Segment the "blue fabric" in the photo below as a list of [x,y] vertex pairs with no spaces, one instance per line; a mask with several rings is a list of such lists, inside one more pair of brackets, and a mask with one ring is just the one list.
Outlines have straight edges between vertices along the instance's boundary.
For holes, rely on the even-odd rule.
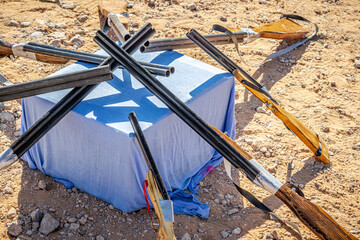
[[[133,110],[137,116],[166,187],[174,203],[175,213],[194,215],[207,218],[209,214],[209,206],[197,200],[197,185],[212,169],[220,164],[222,159],[218,153],[125,70],[119,69],[114,72],[113,81],[103,82],[22,157],[32,169],[38,169],[70,188],[74,186],[110,203],[124,212],[134,211],[147,206],[142,191],[142,182],[146,179],[147,166],[128,120],[128,114]],[[207,122],[234,137],[235,133],[234,108],[234,84],[232,75],[219,69],[173,51],[142,54],[138,52],[134,54],[136,60],[175,66],[175,73],[170,77],[156,77],[160,81],[202,118]],[[23,133],[70,90],[64,90],[23,99],[22,131]],[[60,70],[57,74],[94,67],[94,64],[76,63]],[[185,195],[186,188],[191,193]]]

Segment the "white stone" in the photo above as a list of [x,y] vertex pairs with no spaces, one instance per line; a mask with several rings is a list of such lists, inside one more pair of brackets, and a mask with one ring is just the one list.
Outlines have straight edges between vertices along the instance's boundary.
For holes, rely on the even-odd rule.
[[19,22],[18,22],[14,20],[10,20],[8,24],[6,25],[10,27],[12,26],[17,27],[19,26]]
[[42,32],[38,31],[34,32],[30,35],[30,36],[35,39],[37,38],[41,38],[45,36],[44,35]]
[[239,235],[241,233],[241,229],[242,228],[239,227],[235,228],[233,231],[232,229],[232,234],[237,235]]
[[29,22],[21,22],[21,25],[20,26],[24,28],[27,27],[29,27],[31,23]]

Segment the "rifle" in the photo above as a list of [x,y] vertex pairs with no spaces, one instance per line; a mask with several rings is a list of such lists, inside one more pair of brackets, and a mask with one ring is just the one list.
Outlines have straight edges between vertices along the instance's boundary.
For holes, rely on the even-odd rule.
[[[244,42],[244,39],[254,40],[258,38],[285,39],[300,39],[305,37],[308,31],[306,30],[296,23],[287,18],[281,18],[280,20],[270,23],[264,24],[258,27],[254,28],[242,28],[240,32],[232,32],[230,37],[229,32],[220,34],[214,34],[204,35],[205,38],[210,42],[215,45],[232,44],[234,40],[240,42]],[[141,52],[148,52],[170,50],[190,48],[194,48],[197,46],[193,42],[186,37],[179,37],[177,38],[161,39],[151,40],[144,44],[140,49]],[[239,31],[239,29],[230,29],[232,30]],[[217,30],[216,28],[212,30]]]
[[[38,43],[31,42],[27,42],[13,45],[4,41],[0,40],[0,55],[5,56],[9,56],[13,55],[15,56],[24,57],[43,62],[57,64],[64,64],[70,60],[81,61],[96,64],[101,64],[107,57],[105,56],[83,52],[61,48],[54,47]],[[168,76],[175,71],[173,67],[150,63],[142,62],[141,63],[150,73],[161,76]],[[121,68],[123,66],[118,66]]]
[[170,91],[155,78],[151,75],[128,54],[120,48],[108,37],[99,30],[94,40],[118,62],[123,65],[125,69],[145,86],[150,91],[166,105],[179,117],[213,147],[225,158],[233,164],[236,168],[241,169],[252,182],[268,191],[276,196],[286,204],[305,225],[321,239],[328,240],[339,240],[350,239],[355,240],[356,238],[342,227],[324,211],[320,207],[294,192],[274,177],[266,170],[254,159],[249,160],[220,135],[210,126],[198,116]]
[[23,98],[36,95],[69,88],[80,87],[86,85],[99,83],[100,82],[112,80],[112,76],[110,66],[103,66],[99,67],[59,75],[22,83],[17,84],[13,84],[6,86],[0,88],[0,101],[6,101]]
[[[99,85],[97,83],[85,86],[74,88],[57,103],[25,132],[14,142],[0,154],[0,170],[14,163],[27,151],[43,136],[74,108],[79,103]],[[130,54],[134,53],[144,42],[148,40],[155,31],[149,23],[146,24],[124,44],[122,45],[121,49],[123,49]],[[111,57],[109,57],[99,65],[101,66],[110,65],[112,71],[116,70],[120,64]]]
[[[148,191],[154,207],[156,213],[158,217],[159,224],[159,228],[158,232],[157,239],[162,240],[176,240],[173,229],[174,216],[173,215],[172,201],[171,201],[162,179],[156,165],[146,141],[145,137],[142,131],[136,116],[134,112],[131,112],[128,117],[130,121],[136,137],[149,169],[146,176],[146,180],[148,184]],[[145,189],[144,192],[145,195]]]
[[325,144],[316,133],[311,130],[288,112],[284,110],[274,98],[270,94],[266,88],[259,83],[213,45],[198,33],[196,30],[192,29],[186,36],[190,39],[213,58],[228,71],[233,74],[236,79],[247,89],[266,105],[267,108],[272,112],[284,123],[287,128],[300,138],[301,141],[315,154],[315,158],[320,161],[327,164],[330,163],[329,159],[327,146]]

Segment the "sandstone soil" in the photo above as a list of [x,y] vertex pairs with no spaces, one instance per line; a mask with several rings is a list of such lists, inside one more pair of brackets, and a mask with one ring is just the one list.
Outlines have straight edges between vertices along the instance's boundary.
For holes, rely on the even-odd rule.
[[[293,114],[322,137],[329,147],[331,165],[325,165],[314,160],[312,154],[302,142],[285,128],[281,121],[265,110],[261,102],[244,89],[242,85],[236,82],[236,141],[281,181],[285,183],[288,161],[295,165],[293,180],[302,190],[309,199],[323,208],[345,228],[360,238],[360,162],[360,130],[359,126],[360,94],[359,80],[360,72],[360,16],[359,1],[315,0],[292,1],[242,0],[216,0],[129,1],[130,30],[135,31],[146,22],[151,22],[157,31],[155,38],[184,36],[192,27],[204,34],[211,33],[211,26],[216,23],[231,28],[254,27],[277,20],[283,14],[299,14],[318,24],[319,33],[313,40],[284,56],[270,61],[259,67],[253,67],[272,53],[295,42],[262,39],[240,46],[242,62],[233,45],[221,46],[221,50],[233,59],[256,79],[265,85],[286,110]],[[37,170],[31,170],[25,162],[19,161],[0,173],[0,239],[156,239],[156,234],[151,230],[146,209],[131,213],[123,213],[112,206],[77,189],[68,189]],[[0,0],[0,39],[13,43],[32,41],[91,52],[99,48],[92,40],[99,25],[96,1],[79,0],[60,4],[55,1],[17,0]],[[174,228],[177,239],[273,239],[276,231],[281,239],[301,239],[294,231],[282,227],[241,197],[228,179],[221,165],[201,182],[198,198],[211,206],[209,219],[201,219],[197,217],[176,215]],[[64,66],[42,63],[23,58],[13,59],[5,57],[0,59],[0,73],[14,83],[24,82],[44,77]],[[20,134],[21,105],[19,101],[4,102],[0,113],[1,151],[10,145]],[[297,223],[306,239],[318,239],[278,199],[250,183],[243,175],[234,171],[239,177],[242,186],[261,198],[283,219]],[[30,214],[36,209],[49,214],[59,222],[59,228],[46,236],[37,230],[36,216]],[[198,49],[179,50],[182,53],[215,66],[221,67],[204,52]],[[8,231],[12,223],[16,223],[11,230],[13,237]]]

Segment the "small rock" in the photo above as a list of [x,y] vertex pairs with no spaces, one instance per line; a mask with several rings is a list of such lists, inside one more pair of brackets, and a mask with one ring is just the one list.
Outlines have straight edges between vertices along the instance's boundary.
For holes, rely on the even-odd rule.
[[11,207],[7,214],[7,217],[11,219],[15,217],[17,213],[15,208],[12,207],[12,209]]
[[49,208],[48,211],[51,213],[55,213],[57,211],[53,208]]
[[320,130],[326,133],[329,133],[330,132],[330,128],[328,127],[324,127]]
[[115,209],[113,205],[109,205],[109,209],[114,210]]
[[273,236],[271,232],[267,232],[267,234],[266,232],[263,238],[263,240],[269,239],[273,239]]
[[86,31],[82,29],[78,29],[80,30],[76,30],[74,33],[77,35],[85,35],[86,33]]
[[80,224],[85,225],[87,221],[88,220],[84,217],[83,217],[79,220]]
[[267,151],[267,152],[264,153],[264,156],[268,158],[269,157],[271,157],[271,153]]
[[355,61],[354,66],[356,68],[360,68],[360,61]]
[[69,218],[68,221],[70,223],[74,223],[78,220],[75,218]]
[[88,21],[88,16],[84,14],[83,15],[79,15],[77,18],[78,21],[82,23],[86,21],[87,19]]
[[191,238],[189,234],[190,233],[185,233],[181,238],[181,240],[191,240]]
[[44,180],[40,180],[38,184],[38,187],[42,190],[46,190],[47,189],[47,185],[45,181]]
[[58,220],[53,217],[48,213],[46,213],[41,222],[39,231],[43,234],[46,235],[54,231],[58,228],[60,224]]
[[69,9],[74,9],[76,7],[73,2],[69,1],[61,1],[60,6],[62,7],[60,8]]
[[54,32],[50,34],[49,33],[48,37],[60,40],[66,40],[67,38],[66,39],[66,34],[63,32]]
[[196,5],[193,3],[189,3],[191,4],[188,4],[187,8],[190,10],[196,10]]
[[31,23],[29,22],[21,22],[20,26],[23,28],[28,27],[29,27]]
[[241,233],[241,229],[242,228],[239,227],[235,228],[233,231],[232,229],[232,234],[237,235],[239,235]]
[[360,142],[356,143],[353,147],[353,150],[355,150],[359,151],[360,149]]
[[260,150],[262,153],[265,153],[269,150],[265,147],[261,147]]
[[97,235],[99,236],[96,236],[96,240],[105,240],[104,237],[100,236],[102,235]]
[[10,27],[12,26],[17,27],[19,26],[19,22],[18,22],[14,20],[10,20],[10,22],[6,25]]
[[28,230],[27,232],[26,230],[26,235],[30,236],[34,233],[33,232],[32,230]]
[[55,24],[55,27],[61,29],[62,28],[66,28],[66,23],[62,22],[60,23]]
[[12,223],[8,229],[10,235],[11,235],[16,237],[20,235],[23,230],[21,225],[17,223]]
[[229,235],[230,234],[226,231],[221,231],[221,235],[223,238],[227,238]]
[[227,206],[227,201],[226,200],[222,200],[221,203],[221,204],[225,206],[226,204]]
[[332,81],[331,83],[331,87],[336,87],[336,82]]
[[259,107],[255,110],[259,113],[266,113],[266,111],[263,107]]
[[80,228],[79,230],[78,228],[78,233],[83,236],[84,235],[85,235],[87,231],[86,228]]
[[38,31],[37,31],[35,32],[34,32],[30,35],[31,37],[37,39],[35,38],[40,38],[44,37],[44,34],[42,32]]
[[35,232],[36,231],[38,230],[40,225],[39,222],[33,222],[32,224],[32,228]]
[[35,222],[40,222],[43,216],[43,214],[40,209],[38,209],[34,210],[33,212],[31,212],[30,216],[32,221]]
[[84,43],[83,42],[80,37],[76,36],[74,36],[74,37],[70,39],[70,43],[74,46],[79,47],[83,46]]
[[6,194],[12,194],[13,193],[13,189],[7,186],[3,189],[3,192]]
[[220,16],[220,20],[224,22],[228,21],[227,20],[227,18],[222,16]]
[[80,225],[76,223],[71,223],[69,229],[71,230],[75,230],[79,229]]
[[21,131],[19,130],[17,131],[15,131],[14,134],[15,137],[19,137],[21,135]]
[[47,22],[46,24],[50,29],[54,29],[55,27],[55,23],[53,22]]
[[234,208],[228,211],[228,215],[232,215],[239,212],[240,211],[236,208]]
[[13,122],[15,119],[15,117],[9,112],[1,112],[0,115],[0,122]]

